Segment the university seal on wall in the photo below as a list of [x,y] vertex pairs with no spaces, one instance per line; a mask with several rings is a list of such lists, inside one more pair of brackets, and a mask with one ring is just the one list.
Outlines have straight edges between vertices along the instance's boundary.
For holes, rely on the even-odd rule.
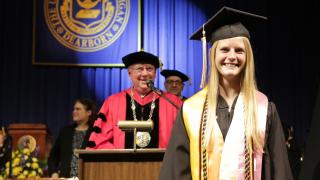
[[94,52],[100,50],[109,46],[121,35],[127,24],[130,13],[130,0],[45,0],[44,7],[45,21],[52,35],[64,46],[73,50],[81,52]]

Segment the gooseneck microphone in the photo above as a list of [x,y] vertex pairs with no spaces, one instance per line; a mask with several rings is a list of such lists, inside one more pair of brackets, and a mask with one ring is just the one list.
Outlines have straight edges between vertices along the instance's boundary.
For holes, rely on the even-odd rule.
[[163,92],[159,89],[154,86],[154,81],[150,80],[145,81],[147,82],[147,85],[149,88],[160,96],[164,98],[166,100],[171,104],[178,110],[181,108],[173,102],[173,101],[163,94]]
[[157,90],[158,90],[158,89],[154,87],[154,82],[151,80],[147,80],[147,85],[150,89],[154,91]]

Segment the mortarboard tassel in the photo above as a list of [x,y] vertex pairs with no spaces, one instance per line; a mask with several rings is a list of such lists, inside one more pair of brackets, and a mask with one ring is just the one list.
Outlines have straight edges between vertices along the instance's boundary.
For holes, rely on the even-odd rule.
[[189,86],[193,83],[191,83],[191,79],[188,75],[188,84]]
[[204,26],[203,24],[202,37],[201,39],[202,43],[202,49],[203,61],[202,74],[200,88],[203,88],[206,84],[207,67],[207,45]]
[[159,64],[160,72],[162,72],[163,68],[163,63],[161,59],[159,57]]

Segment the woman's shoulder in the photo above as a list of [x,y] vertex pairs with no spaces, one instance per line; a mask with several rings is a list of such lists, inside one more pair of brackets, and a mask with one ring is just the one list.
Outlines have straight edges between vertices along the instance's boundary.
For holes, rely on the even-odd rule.
[[70,132],[73,132],[75,129],[76,125],[74,124],[71,124],[67,125],[62,128],[61,127],[60,134],[66,134]]
[[268,115],[269,113],[272,114],[277,113],[277,110],[276,105],[273,101],[269,101],[268,104]]
[[207,95],[207,88],[205,88],[199,91],[195,94],[184,101],[185,103],[186,104],[187,104],[200,101],[202,102],[203,100],[203,103]]
[[272,125],[273,126],[279,126],[280,123],[281,125],[281,120],[279,114],[277,110],[276,105],[274,102],[270,101],[269,101],[268,105],[267,120],[267,127],[268,125],[270,129]]

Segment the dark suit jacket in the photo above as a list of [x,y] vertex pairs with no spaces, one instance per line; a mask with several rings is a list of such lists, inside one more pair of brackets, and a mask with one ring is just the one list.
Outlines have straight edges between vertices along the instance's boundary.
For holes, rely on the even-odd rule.
[[[55,172],[60,172],[59,175],[61,177],[68,177],[70,176],[71,164],[71,160],[73,152],[72,145],[73,136],[75,131],[75,124],[68,126],[61,129],[57,138],[51,150],[48,160],[48,171],[50,176]],[[89,135],[90,137],[91,128],[89,128],[86,134],[85,138],[82,143],[81,149],[85,148],[88,141]]]

